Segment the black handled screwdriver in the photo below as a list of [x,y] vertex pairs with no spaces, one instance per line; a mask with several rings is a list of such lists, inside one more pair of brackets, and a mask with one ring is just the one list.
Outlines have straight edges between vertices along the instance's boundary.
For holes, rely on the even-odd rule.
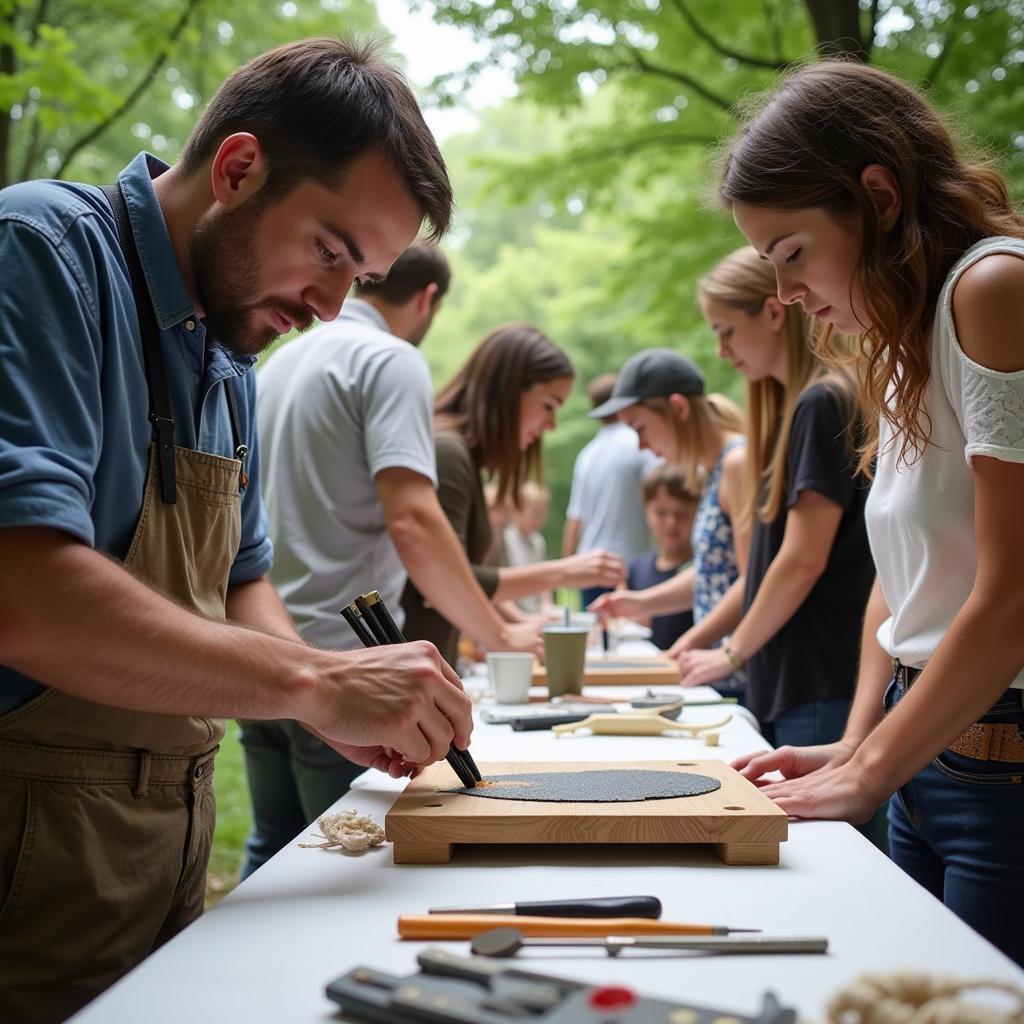
[[658,898],[651,896],[630,896],[626,897],[604,897],[500,903],[483,906],[465,906],[430,908],[428,914],[490,914],[549,917],[594,918],[640,918],[657,919],[661,917],[662,905]]

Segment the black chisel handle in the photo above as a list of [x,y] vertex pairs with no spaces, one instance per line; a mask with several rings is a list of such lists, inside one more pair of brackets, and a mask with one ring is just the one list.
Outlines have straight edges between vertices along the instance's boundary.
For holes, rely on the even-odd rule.
[[584,713],[576,714],[571,713],[546,715],[534,715],[510,718],[509,723],[513,731],[536,731],[548,729],[556,725],[569,724],[583,721],[594,713],[589,711]]
[[652,919],[660,918],[662,907],[660,900],[652,896],[632,896],[630,897],[614,897],[516,902],[515,911],[516,915],[585,918],[628,917],[638,917]]

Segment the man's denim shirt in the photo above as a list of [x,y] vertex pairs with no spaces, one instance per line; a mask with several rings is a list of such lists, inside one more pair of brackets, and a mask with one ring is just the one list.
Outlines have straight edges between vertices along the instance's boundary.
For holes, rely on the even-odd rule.
[[[0,190],[0,527],[52,527],[117,558],[125,557],[140,512],[152,433],[138,319],[127,267],[117,237],[116,222],[105,196],[98,187],[55,181],[33,181]],[[168,166],[143,152],[119,176],[160,331],[178,445],[231,458],[236,448],[222,379],[241,376],[235,388],[243,437],[249,446],[249,485],[243,494],[241,544],[230,574],[231,585],[255,579],[268,571],[273,557],[260,492],[252,358],[233,355],[206,334],[181,274],[151,180]],[[18,706],[41,690],[41,684],[0,665],[0,713]]]

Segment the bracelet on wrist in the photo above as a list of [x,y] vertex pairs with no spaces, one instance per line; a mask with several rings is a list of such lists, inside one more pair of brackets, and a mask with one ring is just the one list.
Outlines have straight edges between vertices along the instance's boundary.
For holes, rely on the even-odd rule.
[[734,670],[738,671],[743,669],[745,663],[735,652],[728,641],[723,641],[720,647],[722,653]]

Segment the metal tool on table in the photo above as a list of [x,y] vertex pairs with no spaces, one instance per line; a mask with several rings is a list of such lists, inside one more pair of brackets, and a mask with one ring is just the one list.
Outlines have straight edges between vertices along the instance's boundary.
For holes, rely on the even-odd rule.
[[[499,706],[482,708],[479,715],[486,724],[509,725],[516,731],[524,731],[542,728],[550,728],[551,724],[567,723],[572,721],[584,719],[595,711],[587,703],[575,701],[562,703],[548,702],[527,709]],[[614,713],[618,710],[613,707],[604,708],[608,713]],[[547,723],[542,725],[533,724],[542,721]]]
[[[342,609],[341,613],[365,647],[406,642],[378,591],[374,590],[357,598],[349,605]],[[468,750],[460,751],[452,741],[446,759],[465,788],[474,788],[483,776]]]
[[487,914],[580,918],[605,918],[624,917],[654,919],[660,918],[662,907],[661,900],[652,896],[628,896],[499,903],[485,906],[470,906],[431,908],[428,914],[455,914],[470,915]]
[[496,959],[458,956],[441,949],[429,948],[416,957],[420,971],[404,977],[358,966],[327,985],[326,995],[356,1020],[388,1024],[434,1024],[441,1019],[452,1024],[520,1024],[527,1019],[532,1024],[593,1024],[614,1014],[615,1024],[651,1024],[685,1020],[689,1024],[709,1024],[726,1019],[733,1024],[796,1024],[796,1010],[782,1007],[772,993],[765,993],[759,1013],[750,1016],[728,1010],[648,997],[622,985],[595,985],[534,971]]
[[520,928],[502,927],[478,934],[470,941],[473,955],[502,958],[512,957],[523,947],[565,948],[570,947],[590,947],[602,949],[613,958],[626,949],[645,949],[690,951],[719,954],[818,954],[827,952],[828,942],[825,937],[786,937],[758,936],[739,938],[721,935],[685,937],[659,935],[647,936],[616,935],[604,937],[548,938],[527,938]]
[[685,696],[685,703],[687,707],[709,706],[723,704],[737,704],[739,700],[735,697],[716,696],[712,699],[698,699],[686,694],[676,691],[658,691],[648,688],[643,696],[634,698],[629,702],[633,709],[647,709],[659,707]]
[[595,713],[580,721],[552,726],[552,731],[558,736],[586,729],[598,735],[660,735],[666,732],[683,732],[694,738],[706,732],[720,728],[732,720],[731,714],[715,722],[695,724],[678,722],[673,719],[673,712],[677,717],[685,703],[682,698],[672,703],[645,711],[610,714],[603,712]]
[[529,937],[589,937],[666,935],[670,936],[725,935],[734,932],[759,930],[699,923],[669,922],[640,917],[605,917],[595,918],[491,914],[486,913],[401,915],[397,923],[399,937],[410,940],[469,940],[482,932],[496,928],[514,928]]

